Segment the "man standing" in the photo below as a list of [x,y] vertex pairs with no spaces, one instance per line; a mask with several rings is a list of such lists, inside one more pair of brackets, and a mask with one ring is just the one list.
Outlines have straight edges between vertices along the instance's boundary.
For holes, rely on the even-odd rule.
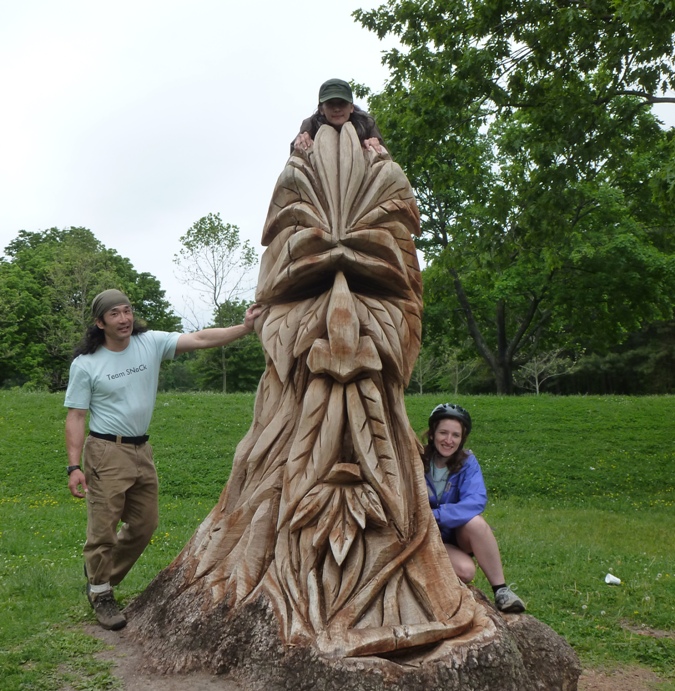
[[[88,598],[99,622],[106,629],[119,630],[127,624],[114,598],[112,587],[120,583],[147,546],[158,524],[158,479],[147,434],[155,403],[161,361],[197,349],[224,346],[251,332],[255,321],[261,310],[256,304],[248,309],[243,324],[226,328],[211,328],[188,334],[149,331],[136,323],[130,301],[125,294],[112,288],[97,295],[92,304],[93,326],[89,328],[71,366],[65,405],[68,409],[65,426],[68,461],[69,490],[73,496],[87,499],[87,530],[84,554]],[[85,437],[85,424],[89,412],[89,435]]]

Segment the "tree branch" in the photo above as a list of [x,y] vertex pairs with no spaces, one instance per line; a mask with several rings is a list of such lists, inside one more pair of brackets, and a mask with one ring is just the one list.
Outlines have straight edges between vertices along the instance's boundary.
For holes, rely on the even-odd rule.
[[655,96],[646,92],[635,90],[626,89],[622,90],[616,91],[600,99],[596,99],[593,103],[595,105],[604,105],[613,99],[618,96],[635,96],[644,99],[646,104],[675,103],[675,97],[662,96],[664,97]]
[[484,339],[477,323],[474,317],[471,306],[456,269],[450,267],[449,272],[453,279],[453,282],[458,299],[466,320],[468,330],[480,354],[490,366],[496,376],[499,369],[497,361]]

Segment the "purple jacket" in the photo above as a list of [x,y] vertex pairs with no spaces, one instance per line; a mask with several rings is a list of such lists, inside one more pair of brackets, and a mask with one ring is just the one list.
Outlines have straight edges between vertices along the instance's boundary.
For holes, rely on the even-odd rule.
[[444,542],[449,540],[452,530],[465,524],[472,518],[482,513],[487,505],[487,493],[480,466],[473,453],[469,451],[469,455],[459,471],[449,476],[445,489],[439,499],[437,495],[429,474],[425,475],[431,508],[440,530]]

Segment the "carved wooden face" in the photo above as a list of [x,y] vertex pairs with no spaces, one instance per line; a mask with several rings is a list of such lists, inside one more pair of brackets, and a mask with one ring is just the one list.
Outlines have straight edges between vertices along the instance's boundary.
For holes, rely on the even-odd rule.
[[421,333],[421,278],[412,236],[419,233],[419,214],[410,185],[399,166],[388,158],[365,154],[350,122],[338,132],[326,124],[318,131],[311,155],[294,155],[280,177],[272,199],[261,243],[269,246],[262,258],[256,300],[271,307],[260,334],[266,351],[272,359],[280,380],[284,381],[304,356],[312,374],[325,374],[343,383],[384,369],[388,381],[407,382],[418,352]]
[[351,114],[354,110],[353,104],[341,99],[331,99],[320,105],[319,110],[325,116],[328,123],[333,126],[339,128],[348,121]]

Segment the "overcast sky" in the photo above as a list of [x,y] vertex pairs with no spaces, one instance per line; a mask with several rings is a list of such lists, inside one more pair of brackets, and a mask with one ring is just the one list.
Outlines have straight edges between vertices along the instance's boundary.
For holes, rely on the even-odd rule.
[[195,221],[211,212],[236,225],[260,252],[261,232],[273,188],[289,155],[289,145],[303,119],[315,110],[320,83],[334,76],[363,83],[379,91],[387,76],[380,57],[385,46],[351,19],[353,9],[378,6],[377,0],[334,0],[330,2],[294,0],[120,0],[105,3],[95,0],[3,0],[0,7],[0,253],[21,229],[32,231],[83,225],[105,245],[131,260],[135,270],[156,275],[176,311],[183,312],[186,288],[177,281],[172,260],[180,248],[179,239]]
[[[0,8],[0,251],[22,230],[39,231],[52,227],[85,226],[106,246],[129,258],[137,271],[156,275],[175,310],[184,315],[189,289],[177,282],[172,258],[180,249],[179,239],[195,221],[209,213],[219,212],[225,222],[233,223],[261,251],[259,241],[273,187],[287,159],[290,143],[301,121],[315,110],[320,83],[332,77],[354,80],[379,91],[388,75],[380,60],[386,47],[351,19],[353,9],[379,6],[379,0],[180,0],[2,0]],[[659,114],[674,125],[673,106],[664,106]]]

